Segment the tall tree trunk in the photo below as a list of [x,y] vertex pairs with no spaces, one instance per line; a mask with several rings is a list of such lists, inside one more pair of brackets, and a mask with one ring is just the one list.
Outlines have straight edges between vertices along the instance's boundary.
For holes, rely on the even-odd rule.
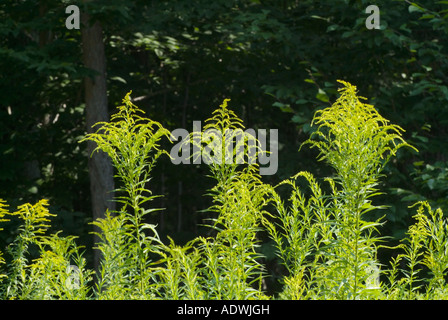
[[[82,24],[81,30],[82,38],[83,59],[86,67],[93,70],[98,73],[92,78],[88,76],[85,80],[86,124],[88,133],[93,132],[92,125],[100,121],[109,122],[108,104],[106,84],[106,59],[104,50],[103,35],[101,24],[97,21],[93,24],[90,23],[90,17],[87,13],[81,14]],[[114,190],[113,169],[110,159],[104,152],[95,152],[91,158],[90,155],[97,145],[93,142],[89,141],[87,146],[89,158],[88,166],[89,172],[93,219],[104,217],[105,209],[115,210],[112,190]],[[95,270],[98,270],[99,262],[101,256],[99,250],[94,250],[94,264]],[[93,242],[97,243],[99,240],[96,235]],[[97,232],[100,230],[93,230]]]

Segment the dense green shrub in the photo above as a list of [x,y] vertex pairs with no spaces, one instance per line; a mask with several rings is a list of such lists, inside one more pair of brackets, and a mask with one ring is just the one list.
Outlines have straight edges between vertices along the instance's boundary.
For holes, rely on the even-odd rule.
[[[325,178],[325,189],[310,172],[301,172],[275,186],[264,184],[258,173],[258,164],[248,158],[243,162],[225,163],[230,144],[238,141],[243,149],[255,148],[257,153],[265,152],[256,138],[245,132],[241,121],[227,106],[228,99],[215,111],[197,140],[191,135],[184,143],[196,143],[196,152],[203,152],[208,142],[219,136],[221,144],[214,148],[214,161],[207,162],[215,184],[206,194],[214,199],[209,211],[209,237],[197,237],[183,246],[171,240],[166,245],[159,237],[156,226],[146,222],[145,215],[156,210],[150,206],[155,196],[150,192],[151,171],[160,156],[170,154],[160,147],[162,138],[171,139],[171,133],[159,123],[143,117],[143,112],[131,102],[129,93],[123,100],[124,104],[108,123],[100,123],[97,132],[86,136],[84,140],[95,140],[98,150],[106,152],[112,160],[120,186],[116,191],[116,200],[121,207],[92,223],[100,230],[97,248],[102,254],[101,264],[96,272],[86,268],[86,261],[73,236],[64,237],[58,232],[46,235],[51,216],[46,200],[20,206],[16,212],[9,212],[6,203],[0,201],[0,223],[16,216],[23,222],[15,239],[0,258],[0,295],[5,299],[329,299],[438,299],[447,297],[446,271],[448,267],[447,222],[440,209],[434,210],[425,202],[417,203],[416,223],[410,226],[406,238],[399,246],[388,249],[397,252],[388,265],[382,265],[377,258],[379,247],[386,247],[387,240],[381,236],[381,227],[386,221],[370,219],[368,214],[383,207],[374,203],[383,169],[400,147],[411,147],[401,137],[401,129],[380,116],[373,106],[361,102],[353,85],[341,81],[340,98],[330,107],[316,113],[311,125],[318,126],[306,143],[320,151],[319,159],[326,161],[334,170],[334,176]],[[275,244],[277,256],[285,268],[281,292],[272,296],[267,295],[263,283],[268,274],[260,248],[262,233],[267,234]],[[290,197],[284,200],[278,189],[289,187]],[[223,134],[230,129],[244,139]]]

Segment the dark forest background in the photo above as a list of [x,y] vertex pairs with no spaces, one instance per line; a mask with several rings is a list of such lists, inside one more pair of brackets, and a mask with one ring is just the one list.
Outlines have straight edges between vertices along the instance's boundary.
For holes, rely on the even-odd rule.
[[[380,190],[385,193],[375,200],[389,207],[374,215],[386,217],[382,232],[396,242],[402,237],[415,210],[407,207],[417,200],[425,199],[448,212],[448,1],[273,0],[198,0],[142,1],[104,0],[86,1],[44,0],[0,0],[0,198],[7,200],[11,207],[45,198],[50,200],[52,213],[58,214],[53,223],[54,228],[79,237],[79,242],[91,248],[92,194],[90,185],[87,144],[78,143],[88,130],[88,113],[95,114],[88,93],[102,76],[105,90],[94,93],[106,96],[106,111],[110,116],[130,89],[135,104],[146,111],[146,116],[161,123],[168,129],[183,128],[192,131],[192,121],[205,121],[226,97],[231,99],[229,105],[244,122],[246,128],[279,129],[279,167],[276,175],[263,177],[264,181],[274,184],[304,169],[321,178],[333,174],[325,164],[316,160],[316,152],[307,148],[298,149],[311,133],[310,123],[315,111],[331,105],[337,98],[338,78],[357,85],[360,93],[386,118],[405,129],[405,140],[419,149],[419,153],[403,148],[387,167]],[[182,243],[205,231],[200,226],[209,216],[202,211],[210,205],[210,199],[204,195],[214,182],[208,178],[206,165],[173,165],[168,158],[161,159],[155,169],[150,188],[162,197],[153,202],[154,207],[165,208],[150,217],[162,235],[168,235]],[[71,4],[79,6],[84,18],[80,29],[66,29],[65,22],[68,16],[64,9]],[[380,30],[370,30],[365,27],[367,5],[376,4],[380,10]],[[0,235],[1,246],[12,240],[17,230],[13,221]],[[105,53],[97,60],[85,54],[89,50],[98,54],[103,48]],[[267,242],[263,248],[269,257],[274,258]]]

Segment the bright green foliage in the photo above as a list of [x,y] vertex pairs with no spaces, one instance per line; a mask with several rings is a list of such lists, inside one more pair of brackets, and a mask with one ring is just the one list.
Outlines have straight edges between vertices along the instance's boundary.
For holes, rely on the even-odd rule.
[[176,246],[172,240],[169,246],[163,246],[164,250],[160,252],[164,266],[159,269],[159,275],[161,292],[160,296],[165,299],[206,299],[203,284],[203,277],[201,264],[203,263],[203,258],[198,248],[195,248],[192,243],[182,246]]
[[[47,237],[45,233],[49,226],[50,219],[53,215],[48,211],[48,200],[42,200],[34,205],[26,204],[19,206],[17,211],[9,213],[2,202],[1,215],[17,216],[22,222],[19,232],[15,240],[8,249],[10,260],[7,270],[6,278],[1,285],[1,292],[2,298],[9,299],[87,299],[89,289],[87,284],[91,279],[91,272],[85,269],[86,262],[75,242],[76,237],[60,237],[57,233]],[[37,246],[41,256],[31,262],[29,261],[31,256],[30,250],[31,246]]]
[[[106,212],[104,218],[94,221],[100,240],[96,248],[102,252],[102,259],[93,284],[93,271],[87,269],[85,259],[73,236],[62,237],[58,232],[46,236],[50,216],[47,200],[20,206],[16,212],[10,213],[5,202],[0,200],[0,223],[17,216],[22,222],[18,235],[9,247],[7,263],[1,257],[0,264],[7,267],[0,279],[1,297],[8,299],[337,299],[439,299],[448,297],[447,283],[448,255],[447,221],[441,209],[433,210],[427,202],[419,202],[414,224],[410,226],[405,241],[395,248],[399,253],[386,265],[381,265],[377,256],[383,241],[380,229],[385,222],[371,218],[369,214],[384,207],[372,203],[373,197],[379,194],[378,185],[386,164],[400,147],[409,146],[401,136],[402,128],[388,123],[371,105],[361,103],[354,86],[342,81],[341,97],[331,106],[316,113],[313,123],[319,127],[306,143],[320,150],[320,160],[325,160],[334,170],[334,176],[325,178],[325,189],[310,172],[302,171],[274,187],[263,182],[257,172],[258,166],[249,156],[237,158],[238,146],[255,156],[261,151],[259,141],[245,129],[241,120],[227,106],[228,99],[214,112],[201,133],[194,133],[189,137],[202,157],[211,156],[205,161],[216,184],[208,192],[213,202],[208,211],[210,232],[208,237],[198,237],[183,245],[162,243],[155,225],[146,222],[147,214],[157,209],[149,207],[154,197],[148,187],[152,170],[160,156],[169,152],[160,148],[161,139],[172,136],[161,124],[139,115],[143,112],[131,102],[129,92],[110,123],[101,123],[97,132],[84,138],[96,141],[98,151],[106,152],[112,159],[120,185],[116,191],[116,201],[123,206],[116,212]],[[274,243],[280,260],[286,271],[282,278],[283,290],[270,298],[263,289],[263,283],[268,275],[260,248],[259,231],[266,231]],[[289,198],[283,199],[282,188],[289,188]],[[32,245],[38,255],[30,253]]]
[[75,241],[76,237],[71,236],[67,237],[60,237],[57,233],[50,236],[42,237],[37,244],[42,255],[29,266],[30,271],[28,283],[32,283],[32,287],[28,288],[28,292],[22,294],[22,299],[56,299],[83,300],[88,298],[90,293],[89,283],[91,280],[92,271],[86,270],[86,259],[82,257],[81,248],[76,245]]
[[52,216],[47,209],[48,203],[44,198],[34,205],[29,204],[25,204],[18,207],[18,211],[9,214],[18,217],[23,221],[23,223],[19,230],[19,233],[15,240],[8,249],[9,253],[12,257],[8,269],[7,280],[4,289],[3,295],[7,298],[20,298],[23,292],[26,292],[32,284],[27,281],[28,249],[31,244],[38,242],[39,236],[43,234],[48,227],[49,217]]
[[[123,100],[124,105],[118,107],[119,112],[115,114],[111,117],[111,122],[99,122],[94,126],[101,126],[96,133],[90,134],[80,141],[91,140],[97,143],[97,148],[94,150],[101,150],[107,153],[112,160],[114,166],[117,171],[116,175],[123,184],[122,189],[115,190],[125,194],[116,198],[123,204],[122,212],[129,208],[137,219],[144,203],[151,200],[153,198],[146,195],[151,192],[146,188],[146,184],[150,179],[150,172],[157,159],[164,151],[159,149],[158,141],[164,136],[169,137],[171,133],[157,122],[142,118],[139,114],[145,113],[130,101],[130,91]],[[138,224],[138,220],[133,222]],[[142,212],[143,215],[148,212]]]
[[122,186],[115,191],[121,194],[115,199],[123,205],[114,218],[109,212],[105,218],[93,223],[103,231],[98,234],[103,241],[98,247],[105,257],[101,266],[99,286],[98,290],[99,298],[125,299],[130,298],[152,298],[151,288],[150,255],[155,249],[155,244],[159,244],[159,237],[154,225],[145,223],[144,217],[155,209],[147,209],[144,205],[154,198],[147,186],[150,180],[150,173],[157,160],[166,151],[158,149],[161,137],[170,137],[169,131],[160,124],[140,116],[143,112],[130,101],[130,91],[123,100],[124,105],[118,107],[118,112],[111,117],[111,122],[97,124],[101,126],[96,133],[89,134],[83,141],[87,139],[97,142],[97,149],[106,152],[111,158]]
[[[440,209],[433,210],[427,202],[418,202],[417,214],[413,216],[416,221],[409,229],[406,237],[400,247],[403,252],[396,257],[391,263],[392,267],[388,275],[391,284],[387,291],[387,298],[394,299],[446,299],[448,294],[448,287],[445,279],[448,271],[448,241],[447,237],[448,233],[447,220]],[[399,271],[397,266],[402,260],[408,268],[400,272],[405,276],[398,280],[397,279]],[[429,273],[429,277],[423,275],[424,272]]]
[[320,141],[308,140],[311,145],[318,148],[320,152],[320,160],[326,160],[335,169],[344,189],[364,188],[378,178],[384,166],[400,147],[409,145],[405,143],[400,134],[403,129],[396,125],[392,125],[378,113],[372,105],[362,103],[359,99],[366,99],[357,95],[356,87],[344,81],[338,81],[345,86],[338,91],[342,94],[331,107],[316,112],[312,124],[319,125],[318,130],[311,135],[321,139]]
[[[7,208],[7,205],[4,200],[0,199],[0,223],[9,221],[10,220],[4,217],[8,214]],[[2,251],[0,249],[0,266],[5,263],[5,261],[2,255]],[[0,272],[0,283],[6,275],[5,275]],[[4,229],[0,228],[0,232],[1,231]]]
[[215,188],[214,200],[215,204],[211,209],[218,213],[218,217],[214,222],[214,227],[218,232],[212,246],[207,248],[210,260],[218,258],[215,264],[211,267],[215,285],[219,285],[223,290],[217,292],[218,298],[231,299],[244,299],[262,295],[260,289],[263,273],[263,268],[258,260],[260,257],[256,250],[258,242],[257,235],[264,211],[264,207],[267,203],[266,196],[269,189],[261,182],[253,171],[247,170],[237,173],[233,179],[227,181],[227,187],[219,190]]
[[[221,137],[221,148],[217,148],[221,162],[213,162],[209,165],[212,176],[217,179],[217,184],[211,191],[214,203],[210,210],[218,214],[213,226],[218,232],[212,243],[203,243],[207,259],[214,262],[208,266],[207,273],[212,277],[207,285],[211,288],[214,296],[219,299],[245,299],[263,296],[260,290],[263,268],[257,259],[260,258],[256,251],[258,242],[257,235],[267,201],[268,186],[264,185],[256,172],[258,166],[251,157],[256,155],[259,150],[259,142],[249,133],[245,131],[241,121],[232,111],[227,108],[227,100],[214,112],[214,117],[207,120],[208,124],[204,128],[205,132],[215,128]],[[243,158],[243,153],[235,153],[241,148],[247,156],[247,162]],[[226,155],[234,158],[233,163],[229,164]],[[246,165],[241,170],[237,170],[239,163]],[[229,147],[234,144],[233,150]],[[228,134],[231,129],[233,134]]]
[[[213,149],[213,157],[204,160],[209,166],[210,174],[216,181],[216,185],[208,192],[213,198],[213,204],[208,212],[217,214],[217,218],[211,219],[213,223],[211,227],[218,232],[214,238],[197,238],[183,248],[177,247],[173,243],[165,249],[164,260],[168,267],[162,271],[166,293],[173,298],[204,299],[244,299],[265,297],[260,288],[263,275],[263,267],[258,260],[262,257],[257,252],[257,236],[264,213],[263,209],[267,201],[268,186],[264,185],[256,172],[258,165],[248,156],[246,160],[242,157],[243,153],[238,154],[237,150],[243,149],[246,155],[257,156],[256,152],[248,153],[259,149],[259,143],[254,136],[244,130],[241,120],[227,106],[228,99],[213,113],[213,117],[207,120],[200,138],[193,132],[190,137],[193,144],[199,147],[197,152],[206,157],[211,154],[208,148]],[[194,159],[199,154],[193,154]]]
[[[253,283],[261,283],[262,268],[257,260],[257,254],[255,249],[257,244],[256,234],[261,220],[265,203],[266,188],[261,182],[255,171],[258,167],[249,154],[260,145],[255,138],[245,131],[241,121],[232,111],[227,108],[227,99],[214,113],[214,117],[207,120],[208,124],[204,128],[205,132],[214,129],[220,133],[222,146],[216,149],[222,160],[218,162],[213,162],[209,165],[212,176],[216,178],[217,184],[211,191],[214,204],[209,210],[219,213],[213,226],[218,232],[212,247],[207,248],[209,258],[214,259],[219,258],[216,265],[211,266],[214,284],[226,289],[216,291],[217,298],[232,299],[243,299],[260,294],[248,284]],[[242,158],[243,154],[235,151],[243,149],[248,157],[245,163]],[[241,170],[237,170],[238,164],[244,162],[247,166]],[[226,154],[233,158],[233,163],[229,164]],[[231,274],[231,277],[221,277],[226,274]],[[229,148],[233,144],[233,149]],[[255,151],[252,155],[256,155]]]
[[[237,170],[238,164],[248,163],[250,167],[255,164],[256,153],[260,150],[258,142],[255,137],[248,132],[242,130],[245,129],[241,119],[238,118],[234,112],[227,107],[227,104],[230,99],[225,99],[221,105],[213,113],[213,117],[206,120],[206,124],[201,135],[201,143],[206,143],[206,145],[200,145],[200,149],[204,162],[209,164],[212,176],[216,178],[219,185],[224,186],[235,174]],[[213,156],[209,158],[210,150],[213,151]],[[243,158],[247,155],[247,161]]]
[[106,212],[106,217],[103,219],[99,219],[93,222],[102,231],[98,234],[102,242],[97,245],[97,249],[101,251],[102,255],[102,259],[98,284],[98,291],[100,294],[100,298],[115,299],[123,299],[127,297],[127,292],[129,289],[129,270],[134,264],[131,263],[132,257],[127,250],[122,250],[127,247],[127,240],[126,233],[129,228],[125,226],[123,215],[112,216],[110,212]]
[[390,158],[401,146],[408,146],[401,137],[400,132],[402,128],[389,124],[387,120],[380,116],[372,105],[361,103],[356,91],[356,87],[340,80],[344,87],[340,89],[341,95],[332,106],[316,113],[312,123],[319,125],[318,130],[312,134],[321,140],[308,140],[307,142],[320,150],[320,160],[324,159],[336,170],[335,185],[332,185],[334,203],[330,215],[330,223],[335,224],[336,228],[328,247],[324,249],[326,257],[333,256],[330,264],[323,269],[324,273],[321,277],[333,279],[333,287],[338,289],[335,298],[356,298],[370,288],[366,287],[367,280],[371,275],[367,270],[377,269],[376,252],[375,243],[379,240],[374,234],[380,225],[379,221],[371,223],[366,217],[367,213],[380,207],[372,205],[371,198],[378,194],[376,188],[382,170]]
[[[321,188],[313,176],[307,172],[302,172],[291,179],[281,183],[290,185],[292,189],[289,208],[286,208],[280,198],[274,192],[273,197],[280,222],[278,227],[268,223],[268,229],[277,246],[279,256],[291,275],[285,281],[285,297],[297,297],[292,288],[306,279],[300,296],[318,299],[349,299],[370,298],[378,296],[379,265],[376,258],[377,244],[381,239],[376,235],[381,222],[366,219],[367,213],[381,207],[372,205],[371,198],[377,194],[376,186],[383,167],[398,148],[407,145],[400,136],[400,127],[388,124],[387,120],[380,116],[373,106],[361,103],[356,94],[356,87],[340,80],[343,85],[340,98],[330,107],[317,112],[312,123],[320,126],[313,134],[317,139],[304,142],[320,149],[320,160],[325,160],[336,170],[336,177],[326,179],[332,191],[330,196],[324,195]],[[299,177],[304,177],[308,184],[311,192],[308,200],[294,182]]]

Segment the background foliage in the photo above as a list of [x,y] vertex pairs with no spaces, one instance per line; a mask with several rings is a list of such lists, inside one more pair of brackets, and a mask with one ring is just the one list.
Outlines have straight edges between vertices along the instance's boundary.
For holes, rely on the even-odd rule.
[[[297,153],[300,143],[307,139],[312,129],[309,125],[315,111],[330,106],[336,99],[338,78],[356,84],[361,96],[366,96],[384,117],[405,129],[404,139],[419,149],[419,154],[402,149],[385,169],[386,177],[380,188],[388,192],[378,198],[389,207],[377,213],[388,221],[383,232],[397,240],[402,238],[411,220],[411,214],[407,206],[417,200],[429,200],[433,208],[442,207],[446,213],[447,199],[448,44],[448,1],[391,1],[339,0],[330,1],[290,0],[143,1],[103,0],[90,2],[55,0],[1,0],[0,5],[0,196],[13,206],[46,198],[52,207],[50,212],[57,214],[58,228],[80,236],[81,244],[90,242],[88,223],[91,215],[85,145],[78,143],[85,132],[82,78],[92,74],[81,62],[81,31],[65,29],[65,7],[74,3],[102,22],[106,48],[109,104],[111,112],[132,87],[134,101],[153,119],[162,123],[170,130],[181,128],[192,130],[192,120],[204,121],[224,98],[230,98],[234,109],[248,128],[278,128],[280,146],[278,175],[262,177],[267,182],[276,183],[303,169],[323,178],[330,172],[327,165],[314,162],[316,151],[304,149]],[[165,208],[163,213],[148,214],[148,219],[159,226],[161,236],[168,235],[184,243],[202,232],[196,227],[204,217],[200,212],[211,204],[201,194],[211,186],[204,166],[174,166],[165,158],[153,170],[153,192],[165,196],[157,200],[157,206]],[[367,30],[365,8],[371,4],[377,4],[381,13],[381,30]],[[8,244],[18,230],[12,220],[0,235],[2,244]],[[262,250],[272,250],[268,244]]]

